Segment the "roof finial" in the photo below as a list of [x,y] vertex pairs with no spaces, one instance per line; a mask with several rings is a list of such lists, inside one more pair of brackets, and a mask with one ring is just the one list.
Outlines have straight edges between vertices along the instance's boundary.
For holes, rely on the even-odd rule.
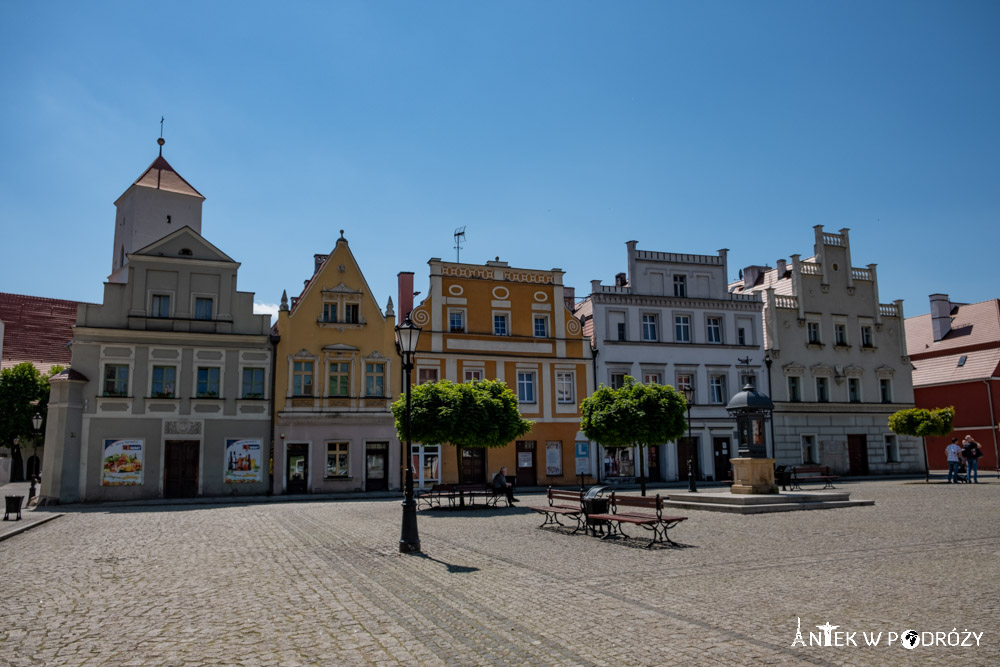
[[157,142],[160,147],[159,152],[159,156],[162,157],[162,148],[165,142],[163,138],[163,130],[164,118],[165,117],[161,116],[161,122],[160,120],[161,129],[160,136],[157,141]]

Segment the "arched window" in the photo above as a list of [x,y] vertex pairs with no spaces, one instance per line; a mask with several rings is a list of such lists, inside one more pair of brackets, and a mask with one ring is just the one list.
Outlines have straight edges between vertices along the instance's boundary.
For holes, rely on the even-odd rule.
[[123,266],[125,262],[125,254],[124,247],[123,244],[120,248],[120,252],[118,266],[119,268]]

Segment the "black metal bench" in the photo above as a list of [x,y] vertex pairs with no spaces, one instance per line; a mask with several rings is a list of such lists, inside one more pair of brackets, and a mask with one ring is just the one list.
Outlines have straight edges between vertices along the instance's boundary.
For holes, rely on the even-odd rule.
[[839,476],[831,475],[829,466],[811,465],[804,465],[792,467],[790,480],[791,486],[791,490],[801,490],[800,483],[805,482],[821,481],[825,483],[823,488],[835,488],[833,482],[839,479]]
[[567,491],[554,489],[550,486],[547,491],[548,504],[543,506],[529,506],[528,509],[536,512],[545,514],[545,521],[538,527],[543,527],[547,525],[564,525],[559,521],[558,516],[566,516],[574,519],[577,524],[573,532],[574,534],[585,527],[586,523],[584,518],[583,491]]
[[483,500],[486,507],[495,507],[500,497],[507,498],[503,489],[493,489],[490,484],[480,483],[464,483],[462,484],[435,484],[430,490],[421,492],[415,496],[419,507],[422,502],[427,509],[435,507],[444,507],[442,501],[446,501],[449,508],[462,508],[475,505],[477,497]]
[[610,527],[601,539],[616,537],[629,537],[622,529],[623,524],[637,525],[652,533],[652,538],[647,546],[649,549],[653,544],[665,542],[677,546],[668,536],[668,530],[686,519],[685,517],[663,515],[663,498],[658,493],[655,497],[625,496],[613,491],[610,498],[610,512],[601,514],[589,514],[586,518],[588,523],[593,524],[604,522]]

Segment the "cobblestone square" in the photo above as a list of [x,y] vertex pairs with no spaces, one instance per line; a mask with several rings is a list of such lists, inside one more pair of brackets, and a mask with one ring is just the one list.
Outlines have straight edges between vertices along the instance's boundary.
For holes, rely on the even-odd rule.
[[[0,663],[16,665],[146,665],[238,664],[255,665],[397,665],[942,664],[988,665],[1000,662],[1000,587],[996,572],[1000,543],[1000,480],[992,477],[975,486],[886,481],[841,484],[856,498],[875,499],[874,507],[742,516],[694,510],[670,535],[683,547],[645,549],[640,542],[607,541],[538,527],[542,519],[524,506],[544,503],[544,496],[526,494],[516,509],[419,512],[422,556],[397,554],[401,511],[399,500],[330,500],[294,503],[57,508],[66,515],[0,542],[4,602],[0,608]],[[978,646],[887,646],[888,633],[919,632],[983,632]],[[805,641],[824,623],[855,634],[853,646],[793,646],[799,618]],[[878,647],[866,646],[861,633],[884,633]]]

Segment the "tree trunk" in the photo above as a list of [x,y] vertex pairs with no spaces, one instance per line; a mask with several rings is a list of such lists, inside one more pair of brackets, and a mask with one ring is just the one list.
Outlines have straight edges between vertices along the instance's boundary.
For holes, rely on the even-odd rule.
[[640,482],[641,494],[644,498],[646,495],[646,484],[644,468],[645,461],[644,448],[642,444],[638,444],[639,460],[639,468]]
[[922,437],[923,448],[925,468],[925,482],[929,482],[929,469],[926,440],[926,437]]

